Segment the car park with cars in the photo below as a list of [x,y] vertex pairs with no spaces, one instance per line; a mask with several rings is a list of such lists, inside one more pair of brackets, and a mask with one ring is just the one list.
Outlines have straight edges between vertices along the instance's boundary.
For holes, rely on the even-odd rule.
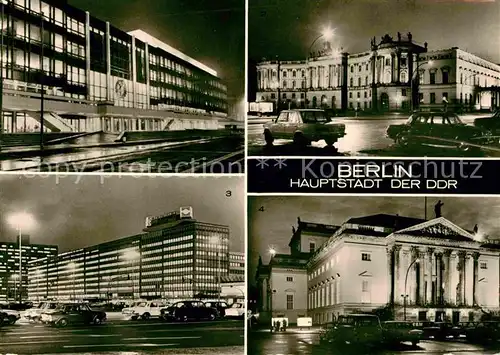
[[68,325],[79,324],[90,324],[99,325],[106,321],[106,312],[91,309],[89,305],[84,303],[59,303],[55,309],[47,310],[41,313],[41,321],[45,324],[52,325],[50,326],[64,327]]
[[409,148],[417,148],[421,146],[449,149],[459,149],[463,151],[474,150],[473,144],[487,144],[491,143],[491,132],[471,125],[467,125],[462,122],[458,115],[454,113],[446,111],[422,111],[413,113],[404,124],[390,125],[387,130],[387,136],[395,141],[398,146]]
[[500,110],[497,110],[492,116],[476,118],[474,121],[474,126],[475,126],[484,130],[489,130],[493,135],[498,136],[500,133]]
[[176,302],[170,306],[161,310],[161,319],[168,321],[178,321],[201,320],[216,320],[219,316],[218,310],[212,307],[208,307],[204,302],[196,300],[185,300]]
[[341,138],[345,136],[345,124],[334,123],[324,110],[318,109],[295,109],[293,110],[285,110],[280,112],[277,118],[270,122],[264,124],[264,138],[268,146],[272,145],[275,139],[293,139],[293,143],[299,147],[303,148],[311,144],[311,142],[323,140],[326,142],[327,146],[332,147]]

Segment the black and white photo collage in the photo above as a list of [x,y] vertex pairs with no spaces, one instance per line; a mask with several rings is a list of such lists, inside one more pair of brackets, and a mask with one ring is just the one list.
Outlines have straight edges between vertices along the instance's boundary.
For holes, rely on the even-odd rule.
[[0,0],[0,355],[148,355],[394,355],[499,355],[500,347],[500,0]]

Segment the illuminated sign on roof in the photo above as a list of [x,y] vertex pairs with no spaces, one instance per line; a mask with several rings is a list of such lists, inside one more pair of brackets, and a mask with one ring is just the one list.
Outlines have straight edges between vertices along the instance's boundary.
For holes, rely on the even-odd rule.
[[163,224],[170,223],[178,221],[182,219],[189,219],[193,218],[193,210],[191,206],[182,207],[177,211],[170,212],[166,214],[155,216],[150,216],[146,217],[145,222],[145,227],[147,228]]

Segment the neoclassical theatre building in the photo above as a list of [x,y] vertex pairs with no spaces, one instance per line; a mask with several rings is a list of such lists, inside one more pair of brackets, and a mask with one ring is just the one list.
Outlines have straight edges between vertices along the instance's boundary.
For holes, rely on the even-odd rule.
[[462,111],[487,110],[498,107],[500,100],[500,66],[456,47],[430,51],[427,43],[419,44],[412,37],[412,33],[404,34],[398,33],[396,38],[386,35],[379,40],[373,37],[369,51],[350,54],[340,49],[336,49],[328,42],[324,42],[322,48],[309,54],[308,58],[294,61],[282,60],[263,61],[257,64],[257,88],[256,101],[279,103],[280,108],[292,107],[331,108],[336,110],[395,111],[406,111],[421,106],[440,109],[444,106]]
[[66,0],[2,0],[0,4],[1,10],[1,57],[3,97],[0,125],[5,133],[33,132],[39,130],[42,114],[45,127],[48,132],[90,132],[102,130],[106,132],[171,130],[186,129],[218,129],[217,120],[227,117],[227,89],[216,71],[141,30],[125,32],[107,22],[94,17],[90,13],[69,5]]
[[446,320],[454,322],[477,320],[484,314],[497,312],[499,308],[500,245],[481,239],[476,227],[473,231],[465,230],[444,217],[427,220],[406,217],[397,215],[377,214],[348,220],[339,226],[312,223],[299,220],[289,243],[290,254],[275,254],[266,266],[260,260],[257,272],[260,311],[263,318],[282,316],[288,317],[290,323],[295,323],[298,317],[312,317],[314,324],[330,322],[340,315],[356,312],[368,312],[393,306],[394,318],[413,320]]

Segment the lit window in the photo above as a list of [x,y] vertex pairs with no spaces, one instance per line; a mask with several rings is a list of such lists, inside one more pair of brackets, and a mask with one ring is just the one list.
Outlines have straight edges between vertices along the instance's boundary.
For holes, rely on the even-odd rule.
[[293,295],[286,295],[287,310],[293,310],[294,308],[294,302]]
[[362,260],[363,261],[371,261],[371,254],[367,253],[363,253],[361,254]]
[[288,282],[293,282],[293,277],[287,277],[286,280]]

